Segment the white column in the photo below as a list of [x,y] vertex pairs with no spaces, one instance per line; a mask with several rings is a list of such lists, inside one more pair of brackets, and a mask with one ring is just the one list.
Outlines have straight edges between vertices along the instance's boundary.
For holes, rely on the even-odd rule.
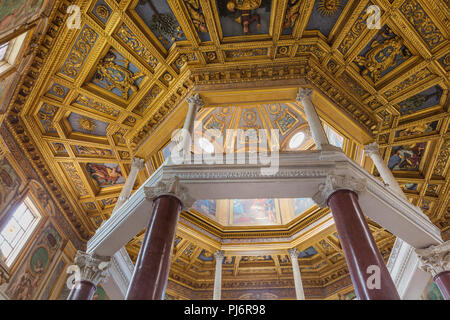
[[301,103],[303,105],[304,109],[310,129],[312,135],[316,146],[318,150],[336,150],[337,148],[329,144],[329,142],[324,130],[320,119],[317,113],[314,105],[312,101],[312,96],[313,90],[308,88],[300,88],[297,97],[296,101]]
[[364,148],[365,153],[371,158],[381,177],[385,184],[389,187],[399,195],[406,200],[408,200],[392,173],[383,159],[380,154],[377,142],[373,142],[373,143],[366,145]]
[[291,260],[293,272],[295,287],[296,294],[297,300],[305,300],[305,298],[301,277],[300,270],[298,262],[298,256],[299,252],[294,248],[288,250]]
[[141,169],[143,168],[144,160],[136,157],[135,156],[132,160],[130,172],[122,189],[115,206],[113,210],[112,214],[120,208],[128,199],[129,198],[134,185],[138,174]]
[[[190,156],[190,149],[192,141],[189,138],[193,136],[194,123],[196,115],[200,108],[204,106],[203,100],[200,97],[198,93],[185,99],[188,103],[188,110],[183,127],[183,137],[182,135],[183,143],[183,150],[187,150],[187,155]],[[189,136],[186,134],[189,133]]]
[[213,300],[221,300],[221,296],[222,278],[222,267],[223,261],[225,256],[223,251],[217,250],[214,254],[216,261],[215,278],[214,287]]

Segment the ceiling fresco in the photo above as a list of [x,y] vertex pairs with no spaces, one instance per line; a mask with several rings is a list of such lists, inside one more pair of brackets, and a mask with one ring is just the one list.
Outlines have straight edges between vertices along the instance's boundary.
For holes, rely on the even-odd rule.
[[[108,219],[129,172],[132,156],[145,157],[145,169],[140,171],[135,187],[139,187],[170,155],[170,136],[173,130],[182,126],[187,108],[184,98],[198,91],[206,104],[197,114],[202,126],[195,129],[200,133],[208,129],[279,129],[281,151],[315,149],[301,105],[294,102],[299,85],[315,89],[313,98],[331,140],[359,165],[380,176],[362,150],[364,144],[377,140],[382,155],[411,202],[422,209],[446,236],[450,236],[449,196],[450,186],[449,73],[450,69],[448,3],[441,0],[231,0],[227,1],[209,0],[57,0],[41,38],[33,47],[34,58],[27,67],[2,120],[38,173],[43,183],[82,241],[87,241],[104,220]],[[188,240],[185,234],[176,247],[180,265],[175,264],[172,280],[186,270],[192,288],[200,289],[193,266],[206,278],[213,269],[213,262],[196,259],[201,255],[209,258],[215,246]],[[321,282],[331,273],[337,273],[343,261],[331,230],[324,237],[298,246],[300,252],[312,246],[316,252],[306,265],[317,271],[311,278]],[[219,219],[222,208],[219,202],[201,200],[187,214],[192,216],[188,228],[229,228],[238,230],[245,238],[248,225],[230,226],[230,215],[223,221]],[[290,199],[292,217],[286,228],[305,228],[324,213],[311,207],[306,199]],[[261,263],[261,278],[277,275],[292,279],[285,252],[271,255],[271,261],[242,261],[243,265]],[[72,4],[80,5],[82,18],[79,28],[67,28],[67,7]],[[381,11],[380,29],[368,29],[369,5],[377,5]],[[243,267],[241,274],[239,255],[232,255],[229,274],[249,275],[251,267]],[[289,145],[291,138],[300,131],[304,134],[303,142],[293,150]],[[274,198],[276,227],[283,226],[283,208],[278,208]],[[379,241],[379,246],[387,251],[394,241],[387,233]],[[262,237],[271,237],[269,224],[255,226]],[[225,148],[238,147],[238,136],[222,141]],[[257,135],[247,137],[242,148],[247,148],[261,137]],[[138,246],[139,235],[127,247],[133,256]],[[337,252],[328,254],[319,241],[324,240]],[[183,254],[187,243],[194,245],[190,257]],[[273,221],[273,217],[263,212],[258,221]]]

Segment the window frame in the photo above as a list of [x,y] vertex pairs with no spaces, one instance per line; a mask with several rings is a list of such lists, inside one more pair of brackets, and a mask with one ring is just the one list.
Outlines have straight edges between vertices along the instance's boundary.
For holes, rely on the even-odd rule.
[[[43,220],[44,220],[44,216],[38,206],[35,199],[29,191],[21,200],[17,202],[15,206],[9,210],[7,214],[1,219],[0,228],[0,233],[4,230],[22,204],[24,204],[29,211],[30,211],[34,218],[30,223],[15,245],[12,250],[6,258],[3,254],[0,249],[0,255],[2,256],[4,264],[11,270],[19,259],[29,246],[38,227]],[[11,247],[11,244],[6,238],[1,242],[6,241]],[[14,217],[17,222],[18,219]],[[24,228],[20,226],[22,229]],[[1,237],[5,238],[4,236]]]

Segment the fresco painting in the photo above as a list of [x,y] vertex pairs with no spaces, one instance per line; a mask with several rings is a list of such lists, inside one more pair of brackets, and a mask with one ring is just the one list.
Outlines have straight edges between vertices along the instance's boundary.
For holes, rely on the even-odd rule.
[[275,224],[277,223],[275,203],[274,199],[234,199],[233,202],[233,224],[260,225]]
[[396,146],[392,148],[391,154],[388,162],[388,166],[390,170],[400,170],[415,171],[419,170],[420,163],[424,154],[426,146],[426,142],[416,143],[417,144],[408,145]]
[[197,200],[192,207],[194,209],[203,214],[205,214],[214,217],[216,214],[216,200]]
[[6,294],[13,300],[26,300],[33,299],[39,290],[46,273],[47,273],[54,257],[61,246],[62,238],[52,225],[48,225],[40,235],[38,239],[34,242],[28,255],[24,258],[24,262],[11,279],[6,290]]
[[120,170],[118,164],[103,164],[87,163],[86,167],[92,179],[93,179],[97,182],[99,187],[101,188],[105,187],[119,184],[124,183],[124,179]]
[[421,124],[408,128],[396,131],[396,132],[395,136],[401,138],[406,137],[413,136],[430,132],[435,131],[437,128],[438,121],[433,121],[433,122]]
[[3,212],[3,210],[10,202],[14,197],[21,183],[21,182],[16,172],[10,164],[6,158],[0,160],[0,212]]
[[12,28],[17,28],[21,24],[27,21],[34,15],[38,12],[42,5],[45,0],[0,0],[0,33]]
[[310,198],[295,198],[297,199],[293,199],[294,211],[295,215],[297,215],[303,212],[315,204],[315,202]]

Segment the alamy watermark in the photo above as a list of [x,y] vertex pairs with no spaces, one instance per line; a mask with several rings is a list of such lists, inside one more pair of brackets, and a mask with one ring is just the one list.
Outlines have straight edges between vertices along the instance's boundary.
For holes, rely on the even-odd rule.
[[381,21],[380,23],[381,15],[381,10],[379,6],[375,5],[371,5],[367,7],[366,12],[369,16],[367,17],[366,24],[369,30],[370,29],[381,29]]
[[79,6],[77,5],[71,5],[69,6],[68,6],[66,11],[68,14],[72,14],[67,18],[66,25],[68,29],[80,29],[81,21],[81,11]]
[[370,274],[366,281],[366,287],[370,290],[377,289],[381,289],[381,276],[380,267],[377,265],[369,265],[366,270],[367,274]]

